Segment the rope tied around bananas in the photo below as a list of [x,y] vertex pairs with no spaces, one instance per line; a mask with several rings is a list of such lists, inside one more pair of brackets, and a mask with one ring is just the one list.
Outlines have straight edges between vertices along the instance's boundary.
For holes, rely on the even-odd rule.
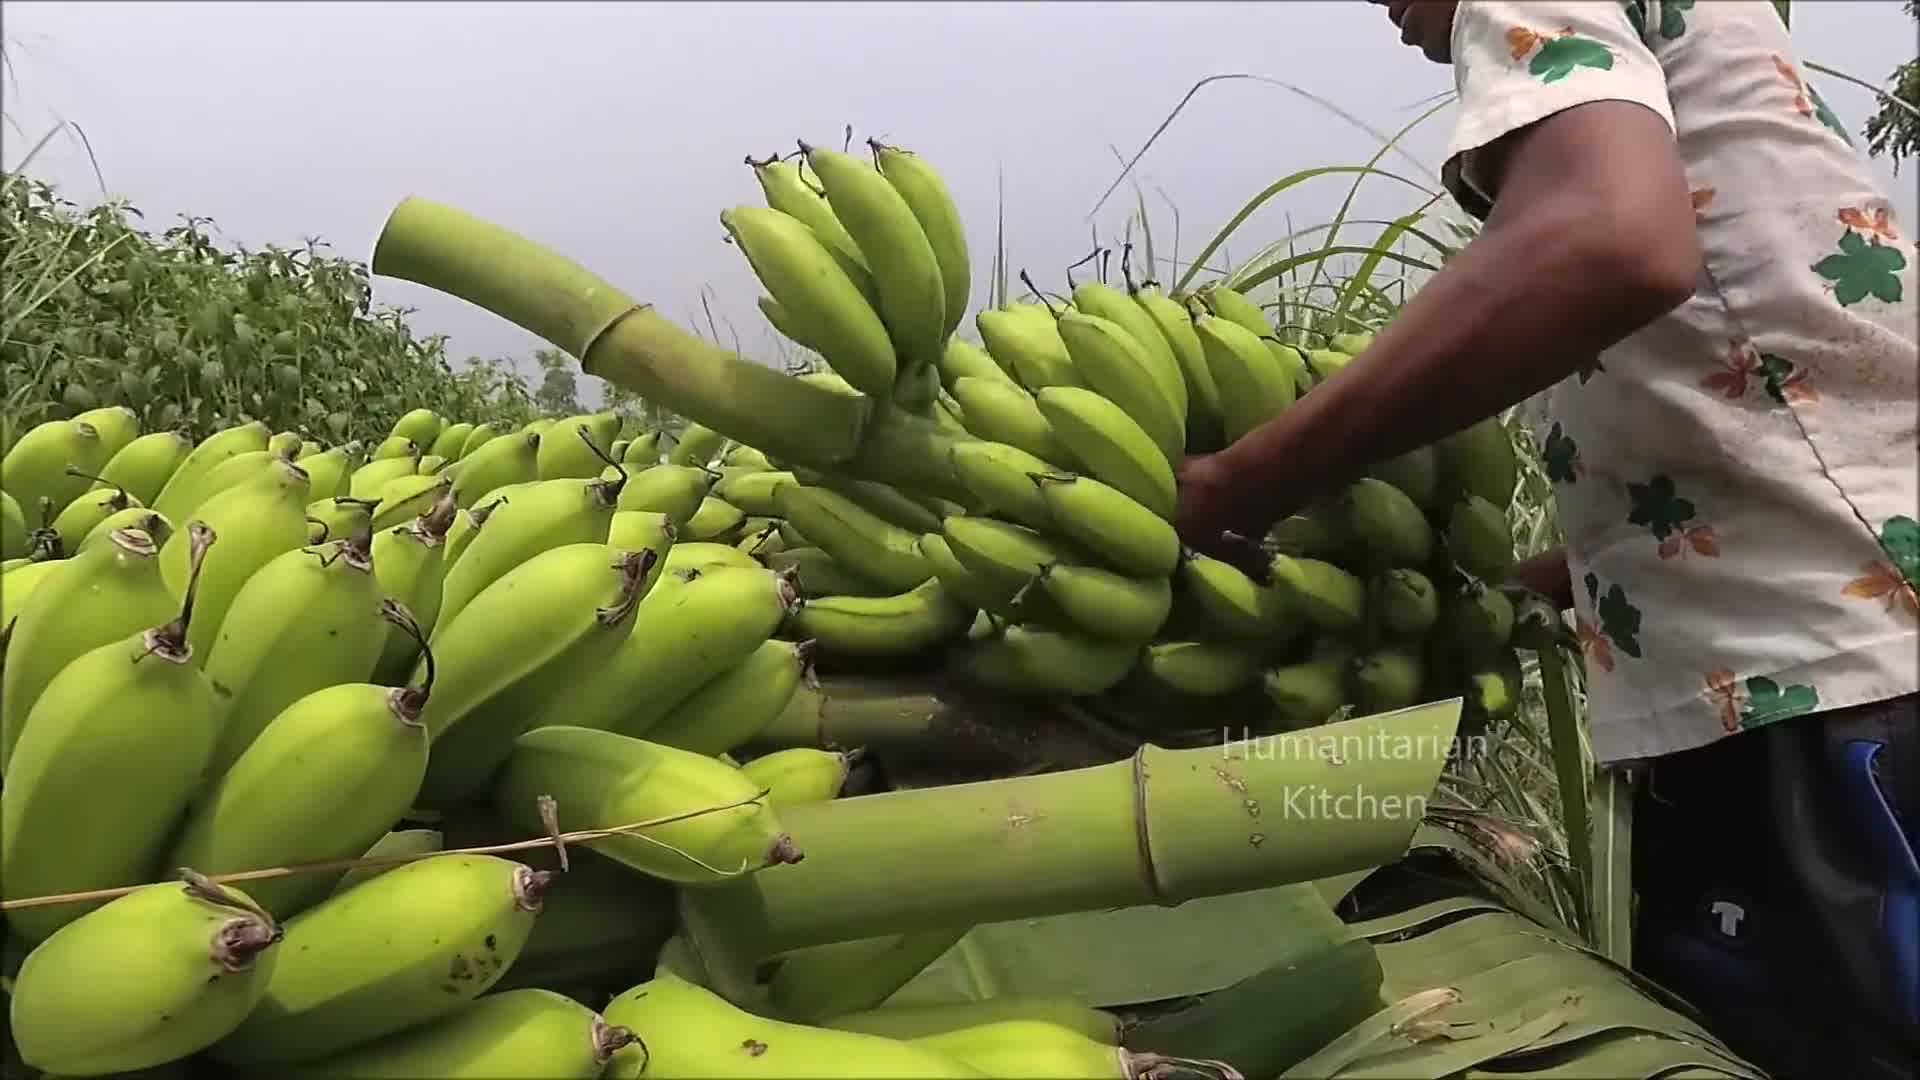
[[[723,877],[737,877],[759,868],[743,862],[740,868],[727,870],[711,866],[690,853],[643,834],[644,830],[763,803],[770,797],[770,789],[763,788],[755,795],[725,803],[612,827],[549,833],[539,838],[473,847],[331,860],[210,875],[183,868],[176,879],[202,883],[230,884],[312,873],[342,872],[366,868],[387,868],[446,855],[493,855],[545,848],[564,850],[565,844],[586,844],[615,837],[630,837],[650,842]],[[116,899],[162,882],[146,883],[0,901],[0,912]],[[792,858],[779,861],[798,861],[797,850]]]

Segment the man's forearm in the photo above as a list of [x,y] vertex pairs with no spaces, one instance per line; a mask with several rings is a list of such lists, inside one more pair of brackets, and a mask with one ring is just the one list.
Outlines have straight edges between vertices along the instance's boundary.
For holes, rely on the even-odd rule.
[[1499,202],[1480,236],[1423,287],[1358,360],[1286,411],[1218,455],[1220,470],[1254,517],[1270,522],[1346,485],[1376,462],[1427,445],[1531,396],[1593,361],[1601,352],[1680,303],[1691,293],[1699,262],[1686,183],[1662,120],[1636,105],[1597,102],[1548,119],[1511,147]]
[[1521,561],[1515,565],[1510,574],[1512,582],[1547,597],[1562,612],[1573,607],[1573,590],[1565,547],[1557,547],[1548,551]]

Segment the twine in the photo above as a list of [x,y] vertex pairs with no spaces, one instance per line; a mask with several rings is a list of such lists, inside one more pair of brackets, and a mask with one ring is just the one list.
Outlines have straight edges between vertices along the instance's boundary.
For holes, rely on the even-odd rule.
[[[566,843],[584,843],[621,836],[631,836],[657,844],[704,868],[726,875],[736,875],[747,870],[725,871],[709,866],[690,854],[651,837],[639,836],[638,831],[763,802],[770,794],[770,789],[762,789],[757,795],[728,803],[612,827],[565,832],[551,831],[545,836],[533,839],[465,848],[322,861],[204,876],[210,881],[223,884],[279,878],[301,874],[343,871],[373,867],[391,867],[444,855],[492,855],[550,847],[557,851],[564,871],[567,864]],[[0,912],[115,899],[166,881],[0,901]],[[541,796],[542,818],[551,826],[558,819],[551,796]]]

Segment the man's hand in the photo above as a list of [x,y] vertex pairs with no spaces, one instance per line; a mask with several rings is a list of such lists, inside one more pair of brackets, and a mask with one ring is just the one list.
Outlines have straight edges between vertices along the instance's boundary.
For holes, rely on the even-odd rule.
[[1231,490],[1230,474],[1216,454],[1187,456],[1176,474],[1178,490],[1177,530],[1184,544],[1195,551],[1225,561],[1256,577],[1263,572],[1264,557],[1258,543],[1266,528],[1250,511],[1246,500]]

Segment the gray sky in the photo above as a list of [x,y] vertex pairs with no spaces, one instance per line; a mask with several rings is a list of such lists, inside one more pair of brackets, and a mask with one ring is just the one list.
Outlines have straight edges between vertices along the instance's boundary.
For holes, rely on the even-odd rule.
[[[227,238],[254,245],[323,235],[339,253],[365,260],[387,212],[408,193],[448,202],[555,247],[684,323],[698,319],[703,284],[750,355],[776,355],[745,260],[720,238],[719,211],[760,197],[743,155],[790,151],[796,138],[838,145],[845,125],[924,154],[948,179],[970,230],[981,282],[993,248],[997,170],[1004,169],[1010,261],[1050,287],[1093,245],[1087,213],[1118,172],[1114,146],[1131,155],[1196,79],[1242,71],[1282,79],[1328,99],[1378,130],[1395,131],[1451,86],[1450,73],[1400,44],[1382,9],[1354,0],[1280,3],[790,4],[6,3],[5,164],[62,118],[85,128],[112,194],[130,199],[158,229],[184,211],[213,217]],[[1211,85],[1141,163],[1161,256],[1171,253],[1174,203],[1180,208],[1180,253],[1189,257],[1257,190],[1299,168],[1363,162],[1378,142],[1319,106],[1283,88],[1239,81]],[[1878,82],[1915,51],[1914,25],[1895,0],[1798,2],[1793,27],[1802,57]],[[452,354],[527,355],[539,342],[489,313],[408,283],[376,278],[376,299],[417,308],[416,330],[450,334]],[[1314,179],[1269,203],[1227,251],[1236,261],[1295,227],[1329,221],[1350,179]],[[32,168],[82,203],[100,195],[83,148],[64,138],[47,147]],[[1384,218],[1413,208],[1423,196],[1391,181],[1368,181],[1354,214]],[[1419,164],[1437,170],[1453,115],[1449,108],[1402,142]],[[1867,90],[1815,76],[1830,104],[1855,131],[1875,107]],[[1913,170],[1896,179],[1883,163],[1878,170],[1908,222],[1916,220]],[[1101,241],[1113,240],[1133,200],[1123,189],[1099,217]],[[1432,182],[1404,157],[1381,163],[1423,183]],[[1364,243],[1376,226],[1345,234]]]

